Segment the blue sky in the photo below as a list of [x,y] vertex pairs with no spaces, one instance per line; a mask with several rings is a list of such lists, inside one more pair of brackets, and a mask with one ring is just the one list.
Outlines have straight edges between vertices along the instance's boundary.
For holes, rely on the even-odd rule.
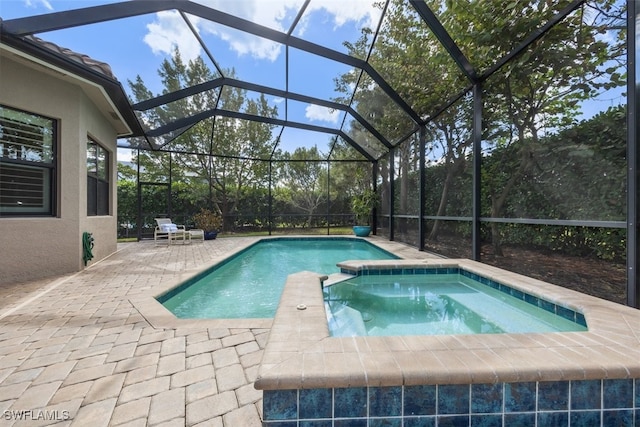
[[[128,92],[127,80],[134,80],[138,74],[154,94],[161,93],[162,87],[157,72],[162,60],[168,57],[177,45],[184,59],[191,59],[205,54],[178,11],[167,11],[143,16],[38,34],[42,38],[109,64],[118,79]],[[285,46],[192,16],[188,16],[221,68],[234,68],[239,79],[280,89],[286,89]],[[325,1],[312,0],[292,35],[346,53],[343,40],[356,41],[363,27],[375,28],[380,18],[380,10],[372,6],[373,0]],[[328,101],[336,97],[334,78],[350,71],[350,67],[290,48],[288,90]],[[203,4],[282,32],[287,32],[304,0],[196,0]],[[4,20],[15,18],[80,8],[115,2],[108,0],[1,0],[0,15]],[[288,119],[325,127],[339,127],[344,115],[316,105],[290,102],[288,108]],[[283,149],[316,146],[325,153],[332,135],[287,130],[285,134],[296,140],[283,141]],[[284,100],[269,96],[270,104],[279,106],[280,118],[284,118]]]
[[[177,11],[167,11],[127,19],[39,34],[39,37],[108,63],[125,89],[129,90],[127,82],[139,75],[154,94],[161,93],[162,87],[157,71],[163,59],[167,58],[175,47],[179,48],[184,59],[191,59],[204,54],[199,44]],[[239,79],[254,83],[328,100],[344,95],[335,92],[335,78],[351,71],[350,67],[293,48],[289,49],[288,88],[286,78],[285,46],[191,16],[191,21],[210,50],[219,66],[225,69],[234,68]],[[375,28],[380,18],[380,10],[372,5],[374,0],[312,0],[292,35],[346,54],[343,41],[356,42],[364,27]],[[282,32],[287,32],[304,0],[195,0],[200,3]],[[112,0],[0,0],[0,16],[5,20],[14,18],[61,11],[116,2]],[[323,107],[289,100],[287,111],[289,120],[325,127],[338,127],[344,119],[344,113],[329,110]],[[332,135],[289,128],[284,130],[281,148],[292,152],[297,146],[316,147],[326,154]],[[624,88],[617,88],[584,105],[584,118],[624,101]],[[279,118],[285,119],[284,100],[268,96],[269,102],[279,108]]]

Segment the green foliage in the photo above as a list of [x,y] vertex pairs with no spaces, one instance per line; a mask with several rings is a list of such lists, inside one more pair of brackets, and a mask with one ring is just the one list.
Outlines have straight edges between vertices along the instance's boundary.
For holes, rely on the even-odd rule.
[[357,225],[369,225],[371,215],[374,207],[376,206],[378,199],[378,194],[369,188],[361,193],[351,197],[351,209],[355,216]]
[[207,209],[202,208],[200,211],[193,216],[193,220],[196,228],[201,229],[205,231],[218,231],[222,229],[223,222],[222,218],[219,214]]
[[[586,3],[488,79],[483,80],[481,201],[482,217],[620,221],[626,217],[626,114],[623,106],[612,108],[584,121],[576,122],[581,105],[601,91],[624,85],[624,29],[618,24],[624,20],[624,2],[600,0]],[[349,72],[335,79],[340,101],[355,107],[359,115],[368,119],[394,146],[395,157],[382,157],[386,149],[355,120],[342,129],[378,159],[380,196],[371,193],[371,164],[346,161],[363,157],[340,138],[335,139],[328,157],[337,162],[323,163],[324,156],[315,148],[281,154],[276,147],[274,157],[285,161],[269,163],[277,143],[271,138],[272,125],[221,117],[205,120],[164,140],[165,148],[177,153],[149,152],[141,153],[142,181],[167,182],[171,172],[171,208],[176,215],[188,219],[203,205],[223,214],[225,227],[267,227],[270,205],[276,216],[274,226],[312,227],[320,214],[345,214],[350,208],[364,223],[369,221],[373,203],[380,201],[381,212],[388,207],[391,180],[395,185],[395,214],[416,215],[419,211],[418,133],[406,138],[415,125],[367,74]],[[372,50],[373,33],[367,28],[355,43],[345,43],[350,55],[369,59],[373,67],[427,123],[424,136],[426,144],[426,214],[438,217],[471,217],[472,196],[471,153],[473,115],[471,95],[456,98],[470,83],[410,3],[392,0]],[[489,69],[564,7],[564,2],[496,0],[426,1],[479,74]],[[533,245],[548,250],[619,261],[625,255],[624,236],[616,229],[538,226],[493,223],[483,229],[484,240],[500,245]],[[227,87],[220,93],[211,90],[144,113],[144,123],[152,128],[215,108],[277,118],[277,110],[263,98],[250,98],[244,90]],[[166,92],[210,81],[218,76],[199,59],[185,63],[177,52],[159,68]],[[135,221],[136,186],[122,182],[119,186],[119,222]],[[142,187],[145,212],[162,213],[168,204],[160,190]],[[463,221],[448,221],[456,225],[446,226],[434,219],[429,238],[437,239],[440,231],[470,237],[470,225]],[[154,97],[140,78],[130,84],[137,101]],[[132,170],[122,169],[122,178],[132,177]],[[389,177],[390,165],[394,166],[395,176]],[[224,72],[233,78],[233,69]],[[440,107],[451,104],[443,113]]]

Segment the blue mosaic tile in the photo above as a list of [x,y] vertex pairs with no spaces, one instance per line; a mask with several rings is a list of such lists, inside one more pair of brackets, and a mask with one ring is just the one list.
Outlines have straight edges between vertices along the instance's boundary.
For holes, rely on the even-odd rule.
[[626,410],[608,411],[604,410],[602,416],[602,427],[634,427],[633,418],[633,410]]
[[333,421],[330,419],[326,420],[301,420],[297,427],[333,427]]
[[438,385],[438,414],[468,414],[470,401],[469,395],[470,393],[470,386],[468,385]]
[[579,312],[576,312],[576,323],[580,324],[582,326],[587,327],[586,319],[585,318],[583,314]]
[[543,309],[552,313],[555,313],[556,306],[552,303],[542,299],[539,299],[539,307]]
[[[483,277],[477,274],[473,273],[468,273],[468,277],[471,279],[481,283],[481,281]],[[464,271],[465,270],[461,270],[461,275]]]
[[334,422],[334,427],[368,427],[368,420],[365,418],[360,418],[358,419],[335,419]]
[[535,306],[539,306],[539,298],[535,296],[529,294],[525,294],[525,300],[526,302]]
[[471,390],[471,413],[498,413],[502,412],[503,400],[503,386],[502,382],[497,384],[473,384]]
[[633,408],[633,379],[605,379],[603,382],[603,409],[624,408]]
[[356,388],[338,388],[334,389],[334,417],[339,418],[351,417],[354,418],[367,416],[367,389],[362,387]]
[[304,420],[300,421],[298,426],[301,427],[332,427],[333,425],[331,418],[326,420]]
[[556,427],[569,426],[569,416],[568,412],[537,412],[537,427]]
[[601,426],[601,411],[572,411],[570,414],[570,422],[572,426]]
[[298,426],[298,422],[296,421],[267,421],[263,423],[266,427],[296,427]]
[[468,427],[470,423],[470,418],[468,414],[464,416],[437,416],[437,427]]
[[[635,406],[633,407],[640,409],[640,378],[636,378],[638,379],[635,379]],[[640,425],[640,421],[639,419],[639,423]]]
[[531,412],[529,413],[504,413],[504,426],[535,426],[536,418],[536,414]]
[[398,417],[399,418],[370,418],[368,427],[402,427],[402,419]]
[[519,300],[525,300],[525,293],[517,289],[513,288],[511,288],[509,294],[515,298]]
[[404,415],[436,415],[436,386],[430,385],[418,385],[414,386],[404,386]]
[[332,418],[332,389],[303,389],[299,391],[299,414],[300,418]]
[[575,311],[565,307],[561,306],[558,305],[556,311],[557,314],[562,317],[566,319],[571,321],[575,321]]
[[505,408],[505,412],[528,412],[535,411],[536,407],[536,382],[524,382],[522,383],[506,383],[504,392]]
[[297,390],[265,390],[263,393],[263,404],[264,420],[285,420],[296,419],[298,415],[297,406]]
[[568,410],[569,394],[569,383],[566,381],[548,381],[544,382],[539,382],[538,389],[539,387],[538,396],[538,411]]
[[499,288],[498,286],[499,291],[506,294],[510,294],[511,288],[508,286],[501,284],[499,284]]
[[571,410],[600,409],[601,407],[601,389],[602,385],[601,380],[580,380],[571,382]]
[[369,387],[369,415],[372,417],[381,417],[398,416],[402,414],[402,387]]
[[503,423],[502,422],[502,415],[472,415],[470,425],[472,427],[502,427]]
[[403,427],[436,427],[436,417],[403,417]]

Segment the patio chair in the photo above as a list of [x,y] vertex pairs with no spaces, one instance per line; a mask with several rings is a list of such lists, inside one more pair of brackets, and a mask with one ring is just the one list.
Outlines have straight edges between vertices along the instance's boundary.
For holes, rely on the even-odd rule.
[[174,241],[181,240],[183,244],[190,240],[190,233],[186,231],[185,225],[176,225],[168,218],[155,218],[157,225],[154,231],[154,239],[155,243],[162,242],[166,240],[169,245]]

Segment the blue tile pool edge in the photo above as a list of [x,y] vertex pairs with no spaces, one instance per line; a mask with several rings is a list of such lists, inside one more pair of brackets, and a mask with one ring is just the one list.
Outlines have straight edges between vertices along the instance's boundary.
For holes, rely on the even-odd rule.
[[417,267],[413,266],[405,268],[393,267],[394,268],[366,266],[350,267],[341,266],[341,273],[356,277],[363,276],[413,275],[448,274],[457,274],[468,278],[530,304],[557,315],[582,326],[588,328],[584,314],[578,310],[568,307],[564,305],[556,304],[547,300],[520,290],[508,285],[469,271],[458,266],[454,267]]
[[[538,425],[569,425],[568,419],[573,420],[571,425],[605,425],[640,426],[640,378],[608,379],[513,382],[486,384],[464,384],[397,386],[370,386],[366,387],[276,390],[264,390],[263,401],[263,426],[288,425],[323,425],[322,421],[341,421],[353,423],[379,420],[385,425],[411,425],[415,422],[454,417],[460,418],[464,425],[491,425],[508,426],[517,425],[516,420],[538,420]],[[566,420],[566,422],[548,424],[552,420]],[[596,424],[585,424],[580,421],[595,421]]]

